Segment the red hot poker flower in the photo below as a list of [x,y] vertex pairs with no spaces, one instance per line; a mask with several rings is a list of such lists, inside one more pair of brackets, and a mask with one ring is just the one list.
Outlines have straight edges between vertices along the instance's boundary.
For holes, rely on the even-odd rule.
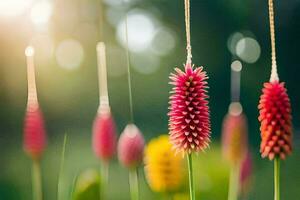
[[202,67],[192,68],[191,64],[186,64],[184,72],[177,68],[175,69],[176,73],[170,75],[171,82],[170,84],[174,85],[170,99],[169,125],[170,137],[171,142],[177,151],[190,153],[194,152],[198,152],[205,149],[208,145],[210,141],[210,117],[208,103],[208,97],[206,89],[208,88],[206,81],[208,78]]
[[133,124],[128,124],[121,135],[118,144],[118,157],[121,164],[128,168],[134,168],[136,167],[142,162],[144,150],[144,144],[145,144],[143,136],[138,128]]
[[222,138],[222,146],[223,156],[232,164],[239,164],[244,158],[247,152],[248,145],[246,144],[248,143],[247,139],[248,135],[247,130],[248,132],[247,121],[246,116],[242,113],[235,115],[229,112],[224,119],[223,125]]
[[292,151],[292,136],[291,107],[290,100],[283,82],[273,81],[275,82],[269,82],[264,84],[263,93],[260,98],[259,105],[259,120],[261,123],[260,129],[261,133],[261,141],[260,150],[262,158],[267,157],[272,160],[277,156],[284,160]]
[[99,111],[94,122],[93,129],[93,150],[97,157],[105,161],[109,161],[113,156],[116,150],[116,132],[115,123],[113,118],[109,110],[111,110],[110,109]]
[[28,105],[25,118],[24,133],[24,138],[23,142],[25,152],[33,159],[36,160],[40,158],[46,147],[46,132],[45,130],[43,117],[38,105],[33,106],[29,105]]

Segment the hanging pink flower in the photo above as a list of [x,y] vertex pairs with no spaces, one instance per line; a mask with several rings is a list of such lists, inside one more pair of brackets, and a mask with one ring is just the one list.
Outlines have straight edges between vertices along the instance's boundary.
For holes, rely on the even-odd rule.
[[109,110],[106,110],[106,111],[98,113],[94,122],[93,129],[93,139],[92,137],[93,148],[95,155],[100,159],[105,161],[109,161],[113,156],[116,150],[116,132],[115,123],[113,118]]
[[273,81],[275,82],[269,82],[264,84],[263,93],[260,98],[259,106],[258,106],[260,114],[259,115],[259,120],[261,123],[260,129],[261,133],[261,143],[260,150],[262,158],[267,157],[272,160],[277,156],[281,158],[281,159],[285,159],[287,155],[291,154],[292,150],[292,136],[291,107],[290,100],[283,82]]
[[46,147],[46,132],[45,130],[43,117],[38,105],[33,105],[35,106],[28,105],[25,117],[24,130],[24,135],[23,146],[25,151],[31,158],[35,160],[40,158],[42,155]]
[[210,139],[210,117],[208,103],[207,99],[208,97],[206,89],[208,88],[206,81],[208,78],[202,67],[192,68],[191,64],[187,63],[185,67],[185,73],[176,67],[176,74],[170,74],[171,83],[174,87],[171,93],[170,100],[169,124],[170,138],[171,142],[177,151],[185,152],[189,153],[196,152],[203,150],[209,145]]
[[121,164],[128,168],[135,168],[142,162],[143,158],[144,146],[145,144],[143,136],[138,128],[133,124],[128,124],[121,135],[118,144],[118,157]]
[[248,146],[248,139],[247,141],[248,133],[247,120],[245,115],[241,113],[237,115],[235,115],[229,112],[225,117],[223,122],[222,141],[222,147],[223,155],[227,160],[233,164],[238,164],[244,159],[247,152]]

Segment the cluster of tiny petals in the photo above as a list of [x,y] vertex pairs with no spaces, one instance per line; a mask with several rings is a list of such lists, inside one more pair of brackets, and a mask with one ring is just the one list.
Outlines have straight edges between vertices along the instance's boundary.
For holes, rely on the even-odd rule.
[[151,189],[156,192],[169,193],[178,191],[182,185],[186,174],[183,163],[183,157],[179,155],[175,155],[174,151],[172,149],[172,144],[170,143],[168,135],[162,135],[157,138],[152,139],[149,143],[145,149],[145,154],[144,158],[145,166],[145,175]]
[[223,155],[227,160],[233,164],[236,164],[241,162],[244,158],[247,152],[247,143],[248,143],[247,139],[248,135],[247,130],[248,132],[247,121],[246,116],[242,113],[238,115],[234,115],[229,113],[225,116],[223,124],[222,135],[222,147]]
[[40,158],[46,147],[46,133],[44,125],[44,121],[43,116],[40,109],[38,105],[34,105],[34,106],[29,105],[26,112],[24,126],[24,135],[23,146],[25,151],[31,158],[35,160]]
[[186,64],[184,72],[177,68],[175,69],[176,73],[170,75],[171,83],[174,86],[172,92],[171,90],[169,113],[169,126],[170,140],[177,152],[189,153],[202,151],[209,146],[210,138],[210,117],[208,103],[208,97],[206,89],[208,88],[206,81],[208,78],[202,67],[192,68],[191,64]]
[[106,111],[108,112],[104,112],[98,113],[95,119],[93,127],[93,136],[92,140],[93,144],[93,150],[97,157],[105,161],[109,161],[113,156],[116,150],[116,132],[115,123],[110,111]]
[[276,82],[269,82],[264,84],[263,93],[260,98],[259,105],[259,120],[261,123],[260,129],[261,133],[261,140],[260,151],[262,157],[268,157],[271,161],[276,157],[283,159],[292,152],[292,136],[291,107],[290,100],[283,82],[274,81]]
[[144,151],[144,147],[145,143],[144,138],[140,130],[133,124],[128,124],[121,135],[118,144],[118,158],[122,165],[128,168],[136,168],[142,162]]

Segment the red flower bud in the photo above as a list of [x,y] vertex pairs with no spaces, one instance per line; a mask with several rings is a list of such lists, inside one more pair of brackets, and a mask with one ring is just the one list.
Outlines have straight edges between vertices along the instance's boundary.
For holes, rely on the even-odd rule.
[[119,160],[122,164],[123,165],[128,168],[134,168],[138,166],[142,161],[143,157],[144,145],[145,144],[143,136],[138,128],[133,124],[128,124],[121,135],[118,144],[118,156]]
[[38,105],[39,104],[33,105],[35,106],[28,105],[25,117],[24,132],[24,138],[23,143],[24,151],[33,159],[39,159],[41,156],[46,147],[46,132],[45,130],[43,117]]
[[100,112],[98,113],[94,122],[93,129],[93,136],[92,140],[94,153],[95,153],[98,158],[103,160],[104,161],[109,161],[113,156],[115,152],[116,148],[116,130],[114,121],[110,111],[106,111],[104,112]]
[[225,116],[223,124],[222,139],[222,146],[223,156],[232,164],[240,164],[240,163],[244,158],[247,152],[248,144],[247,146],[248,138],[247,140],[248,135],[248,131],[247,122],[246,116],[244,114],[240,113],[235,114],[235,113],[229,111],[229,113]]

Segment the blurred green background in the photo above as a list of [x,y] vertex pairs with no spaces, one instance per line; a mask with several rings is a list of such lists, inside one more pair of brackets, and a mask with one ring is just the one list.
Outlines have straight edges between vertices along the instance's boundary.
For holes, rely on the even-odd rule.
[[[98,104],[98,89],[96,55],[96,43],[101,40],[106,41],[110,103],[120,133],[129,119],[128,95],[124,43],[124,16],[128,11],[129,39],[129,47],[131,54],[134,113],[136,123],[143,132],[147,141],[159,134],[167,133],[167,118],[168,96],[170,88],[168,76],[175,66],[182,67],[186,58],[183,1],[167,0],[129,0],[124,4],[122,0],[104,0],[102,9],[98,0],[0,0],[0,200],[24,200],[31,199],[31,177],[30,173],[31,161],[22,151],[22,137],[23,121],[27,98],[26,66],[24,50],[28,44],[32,44],[36,51],[36,76],[39,101],[45,116],[48,136],[48,148],[42,162],[45,199],[50,200],[56,199],[58,174],[64,133],[68,134],[64,175],[65,196],[69,194],[75,175],[87,168],[98,168],[99,164],[91,149],[91,128]],[[220,150],[220,136],[222,120],[227,111],[230,100],[230,65],[233,60],[238,59],[243,62],[241,86],[241,101],[249,121],[249,135],[254,162],[254,177],[249,199],[254,200],[272,199],[273,183],[273,167],[271,162],[260,159],[259,146],[260,142],[257,105],[263,82],[269,80],[270,68],[270,49],[267,4],[267,0],[191,0],[191,27],[193,54],[193,62],[197,65],[203,65],[209,76],[212,135],[212,147],[197,159],[200,167],[196,169],[197,182],[203,182],[202,187],[197,187],[201,199],[226,200],[228,169],[222,162]],[[294,200],[299,198],[300,175],[298,170],[300,165],[300,144],[299,129],[300,125],[299,86],[300,0],[276,1],[276,29],[278,62],[280,78],[286,82],[293,108],[294,140],[294,154],[282,164],[282,198],[286,200]],[[109,187],[109,199],[129,199],[127,173],[115,160],[112,165]],[[157,194],[152,194],[142,174],[141,179],[141,199],[158,199]],[[104,23],[99,22],[102,17]]]

